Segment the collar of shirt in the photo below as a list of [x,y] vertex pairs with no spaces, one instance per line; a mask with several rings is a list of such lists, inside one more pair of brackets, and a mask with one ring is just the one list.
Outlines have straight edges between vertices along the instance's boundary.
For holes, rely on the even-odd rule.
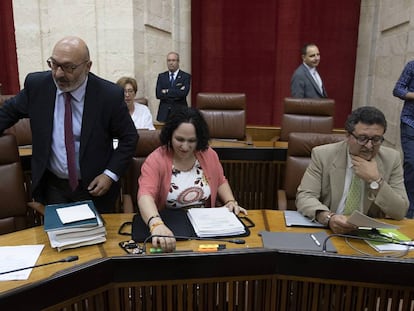
[[171,73],[173,73],[174,80],[175,80],[178,74],[179,69],[178,68],[175,72],[169,72],[169,76],[171,76]]
[[309,66],[305,63],[303,63],[305,67],[309,70],[309,72],[313,75],[316,70],[316,68],[315,67],[311,67]]

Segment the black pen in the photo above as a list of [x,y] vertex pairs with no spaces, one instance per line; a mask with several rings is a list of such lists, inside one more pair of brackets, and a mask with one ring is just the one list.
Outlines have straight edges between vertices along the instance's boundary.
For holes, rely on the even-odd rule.
[[[151,254],[158,253],[163,253],[165,252],[161,249],[163,248],[150,248],[150,252]],[[187,250],[175,250],[172,252],[168,252],[171,253],[176,253],[189,252],[193,252],[193,250],[189,249]]]

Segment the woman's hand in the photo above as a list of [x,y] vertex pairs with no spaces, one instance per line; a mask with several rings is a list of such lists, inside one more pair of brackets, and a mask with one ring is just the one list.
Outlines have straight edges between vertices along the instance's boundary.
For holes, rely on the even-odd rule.
[[[164,224],[160,224],[153,228],[151,234],[156,236],[152,237],[152,245],[155,247],[161,247],[164,252],[172,252],[175,250],[176,246],[176,241],[174,237],[173,236],[173,232]],[[165,236],[171,236],[171,238],[167,237],[158,237],[155,235]]]
[[238,205],[237,201],[233,200],[229,201],[224,205],[230,210],[228,211],[234,212],[237,216],[240,212],[242,213],[246,215],[247,215],[247,210],[242,207]]

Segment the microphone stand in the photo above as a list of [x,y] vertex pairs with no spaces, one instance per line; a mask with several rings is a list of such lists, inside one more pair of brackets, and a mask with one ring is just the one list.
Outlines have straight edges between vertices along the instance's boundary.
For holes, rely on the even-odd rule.
[[49,265],[57,263],[66,262],[70,262],[78,260],[80,258],[77,256],[68,256],[68,257],[55,261],[37,265],[26,267],[16,269],[3,272],[0,272],[0,275],[16,272],[28,269]]
[[149,235],[143,242],[142,254],[146,254],[146,243],[151,239],[154,237],[172,238],[186,240],[191,240],[210,241],[214,241],[230,243],[239,244],[245,244],[246,242],[245,240],[241,239],[227,239],[203,237],[180,236],[175,236],[177,235],[172,236],[164,235]]

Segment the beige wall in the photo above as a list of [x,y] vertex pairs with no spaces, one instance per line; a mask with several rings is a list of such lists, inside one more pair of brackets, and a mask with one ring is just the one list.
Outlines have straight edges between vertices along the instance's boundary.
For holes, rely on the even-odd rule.
[[414,28],[410,20],[414,13],[414,0],[362,0],[360,22],[357,59],[354,88],[353,107],[368,105],[375,106],[381,109],[387,117],[388,125],[386,136],[386,142],[400,150],[400,133],[399,129],[400,123],[399,119],[403,103],[400,99],[393,97],[392,92],[406,62],[413,59],[414,53]]
[[13,0],[13,10],[15,27],[20,84],[23,86],[24,79],[28,72],[47,70],[46,60],[50,55],[55,42],[65,35],[77,35],[86,41],[90,50],[93,63],[91,71],[102,77],[115,82],[120,77],[125,75],[135,77],[138,81],[139,89],[137,97],[146,96],[149,100],[149,106],[154,116],[158,108],[158,101],[155,97],[155,86],[158,73],[166,70],[166,56],[169,51],[177,51],[180,55],[180,65],[183,70],[191,73],[191,55],[190,10],[191,0],[27,0]]
[[[50,55],[54,43],[64,35],[77,35],[85,39],[89,46],[93,62],[92,71],[105,78],[114,81],[124,75],[136,76],[139,84],[138,97],[144,96],[149,98],[149,105],[154,117],[158,107],[158,102],[155,97],[155,86],[158,73],[166,70],[166,54],[173,49],[181,54],[181,69],[191,73],[191,6],[191,0],[13,0],[19,73],[21,86],[28,72],[48,69],[45,61]],[[392,96],[392,90],[406,62],[414,57],[414,28],[409,19],[414,15],[414,0],[361,0],[361,11],[353,102],[353,107],[368,105],[378,106],[386,114],[389,125],[386,135],[387,143],[400,149],[399,126],[399,117],[402,107],[402,101]]]

